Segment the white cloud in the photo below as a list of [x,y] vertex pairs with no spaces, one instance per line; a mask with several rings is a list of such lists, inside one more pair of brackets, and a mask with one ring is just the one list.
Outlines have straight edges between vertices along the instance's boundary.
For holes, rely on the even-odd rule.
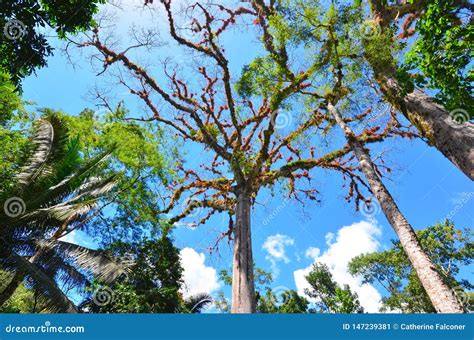
[[288,236],[279,234],[278,234],[267,237],[262,247],[264,249],[268,252],[268,256],[273,258],[279,261],[283,261],[289,264],[290,260],[286,255],[285,246],[289,246],[294,244],[294,240]]
[[186,247],[180,251],[181,262],[184,269],[183,278],[184,276],[185,287],[183,290],[183,296],[188,297],[200,293],[204,293],[211,294],[220,288],[221,284],[218,280],[217,271],[213,268],[205,265],[205,255],[202,253],[197,253],[194,249]]
[[314,260],[315,259],[319,256],[320,252],[320,249],[315,247],[310,247],[306,250],[305,255],[306,257]]
[[[323,254],[314,258],[314,263],[318,262],[326,264],[333,276],[334,280],[340,284],[348,284],[352,290],[356,292],[362,305],[367,312],[378,312],[381,305],[381,295],[372,285],[366,284],[362,284],[360,278],[354,277],[348,273],[348,263],[354,257],[364,253],[378,251],[380,248],[380,244],[377,239],[380,237],[381,233],[380,229],[374,221],[360,221],[349,226],[345,226],[338,230],[337,235],[330,233],[326,236],[326,242],[328,247]],[[304,294],[304,289],[309,287],[305,277],[310,271],[312,266],[294,271],[294,278],[297,289],[300,294]]]
[[291,246],[295,243],[293,239],[286,235],[277,234],[275,235],[268,236],[264,243],[263,242],[262,248],[268,252],[266,259],[271,262],[271,268],[275,278],[279,273],[279,269],[276,263],[282,261],[289,264],[290,260],[286,254],[286,246]]

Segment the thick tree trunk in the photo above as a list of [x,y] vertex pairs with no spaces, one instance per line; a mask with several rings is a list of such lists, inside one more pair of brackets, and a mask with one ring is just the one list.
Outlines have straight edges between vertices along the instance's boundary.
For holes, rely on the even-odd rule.
[[[382,64],[378,58],[370,55],[366,56],[367,61],[371,64],[376,80],[387,101],[401,112],[419,131],[422,136],[427,139],[428,143],[436,148],[468,177],[474,181],[474,124],[469,122],[471,108],[465,107],[449,112],[422,91],[415,89],[412,93],[405,94],[396,78],[396,62],[391,55],[391,51],[387,49],[384,56],[385,60]],[[400,9],[396,10],[393,6],[385,6],[383,1],[377,0],[369,0],[374,23],[379,23],[381,32],[386,30],[394,19],[400,15]],[[403,5],[407,8],[401,15],[406,14],[425,5],[429,1],[419,1],[411,5]],[[364,42],[367,48],[374,42],[369,39]],[[464,123],[459,125],[456,121]]]
[[[461,108],[450,113],[437,103],[430,97],[420,90],[416,90],[404,96],[397,80],[388,74],[382,74],[382,72],[391,72],[389,67],[384,70],[378,70],[376,77],[379,85],[387,100],[401,112],[419,131],[422,136],[426,138],[431,145],[435,147],[448,159],[473,181],[474,179],[474,124],[468,121],[470,108]],[[458,119],[461,123],[456,122],[455,119]]]
[[343,120],[341,115],[333,105],[329,103],[328,108],[343,131],[359,162],[362,171],[367,179],[372,192],[378,201],[387,219],[397,234],[408,258],[416,272],[419,279],[436,310],[442,313],[464,313],[463,307],[458,301],[454,292],[443,280],[441,276],[437,271],[434,264],[424,251],[421,246],[413,229],[399,209],[396,203],[376,172],[374,165],[368,153],[361,143],[354,137],[354,133],[350,128]]
[[23,280],[25,276],[23,272],[17,271],[14,276],[10,282],[0,294],[0,306],[3,306],[10,298],[19,286]]
[[233,267],[232,294],[232,313],[255,313],[256,308],[252,250],[251,233],[251,224],[250,220],[251,204],[250,195],[244,191],[238,194],[236,210],[236,222],[234,228],[234,244]]

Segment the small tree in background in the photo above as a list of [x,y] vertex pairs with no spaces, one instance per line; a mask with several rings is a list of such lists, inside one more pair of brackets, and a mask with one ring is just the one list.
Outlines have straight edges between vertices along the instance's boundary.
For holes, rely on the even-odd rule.
[[[7,302],[0,306],[0,313],[34,313],[40,311],[44,309],[42,302],[38,301],[34,290],[27,288],[24,284],[20,284],[12,296]],[[6,285],[10,282],[12,278],[12,274],[4,271],[0,271],[0,291],[4,290]]]
[[[306,298],[299,295],[296,291],[287,289],[284,287],[270,287],[273,281],[273,277],[272,274],[260,268],[256,267],[254,276],[255,278],[256,296],[256,313],[275,314],[284,314],[307,313],[309,312],[309,303]],[[216,307],[224,313],[229,313],[231,310],[223,291],[220,291],[215,302]],[[232,285],[232,277],[229,275],[227,270],[221,270],[219,274],[221,281],[230,286]]]
[[11,80],[11,76],[0,66],[0,128],[4,127],[7,122],[12,118],[14,111],[18,110],[21,106],[21,101],[16,91],[15,87]]
[[[21,151],[28,151],[28,140],[24,133],[20,130],[24,128],[22,103],[20,98],[16,91],[15,85],[11,81],[11,76],[0,67],[0,158],[0,193],[9,189],[12,181],[11,174],[17,171],[25,156],[26,152]],[[13,130],[11,127],[15,126],[19,129]]]
[[271,289],[267,287],[264,295],[259,295],[259,299],[257,301],[257,312],[260,313],[285,314],[294,314],[309,313],[309,303],[307,299],[301,296],[294,290],[288,290],[276,292],[276,293]]
[[[426,292],[402,248],[399,241],[392,241],[393,245],[389,250],[361,255],[353,259],[349,264],[349,269],[352,274],[361,276],[365,282],[383,287],[387,291],[388,296],[383,297],[384,310],[398,310],[404,313],[432,313],[436,311]],[[461,266],[469,266],[474,258],[474,251],[472,241],[472,231],[456,229],[451,221],[446,221],[416,232],[423,248],[433,261],[447,285],[453,288],[466,309],[470,309],[471,299],[468,294],[467,290],[472,290],[474,286],[466,279],[457,279]]]
[[131,263],[128,274],[115,284],[103,286],[103,282],[97,281],[89,290],[93,293],[80,305],[85,312],[105,313],[198,313],[212,301],[208,295],[200,294],[184,300],[181,290],[184,286],[183,271],[180,260],[179,249],[174,246],[170,237],[165,229],[160,237],[145,239],[131,243],[117,242],[108,247],[107,252],[115,257],[126,258]]
[[341,286],[335,282],[327,266],[324,264],[315,263],[311,271],[305,278],[311,287],[305,289],[305,294],[316,300],[315,305],[316,306],[315,311],[319,313],[363,313],[364,309],[360,304],[357,294],[352,292],[350,288],[347,284]]

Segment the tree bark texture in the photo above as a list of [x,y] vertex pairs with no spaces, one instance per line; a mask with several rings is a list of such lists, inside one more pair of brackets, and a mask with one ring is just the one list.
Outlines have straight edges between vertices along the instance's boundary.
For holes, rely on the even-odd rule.
[[251,209],[251,202],[250,195],[245,192],[238,193],[236,209],[236,223],[234,227],[234,243],[233,266],[232,295],[232,313],[255,313],[256,308],[252,250],[251,233],[251,221],[250,217]]
[[464,313],[463,305],[459,302],[453,290],[443,281],[442,277],[436,269],[435,265],[424,251],[421,246],[414,230],[402,213],[388,190],[383,183],[377,172],[368,152],[360,142],[354,137],[354,133],[344,121],[337,109],[332,104],[328,104],[328,109],[344,132],[347,139],[359,162],[360,167],[366,178],[373,194],[378,201],[383,212],[398,236],[402,246],[420,281],[436,310],[442,313]]

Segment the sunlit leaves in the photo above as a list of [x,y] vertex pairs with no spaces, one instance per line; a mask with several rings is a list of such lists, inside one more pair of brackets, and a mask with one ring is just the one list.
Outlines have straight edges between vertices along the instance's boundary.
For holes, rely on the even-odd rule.
[[[47,64],[47,58],[53,54],[53,48],[49,43],[44,29],[51,26],[61,38],[67,34],[74,33],[87,29],[93,25],[92,17],[97,12],[99,4],[107,2],[104,0],[96,0],[90,1],[74,0],[70,1],[50,0],[37,1],[29,0],[16,0],[12,1],[0,1],[0,26],[1,30],[0,39],[0,67],[9,70],[15,84],[19,85],[22,79],[31,74],[37,69],[43,67]],[[4,26],[13,19],[18,24],[15,30],[15,36],[7,36],[4,32]]]
[[427,87],[438,91],[436,97],[449,111],[459,108],[468,109],[474,107],[473,89],[474,73],[472,66],[472,42],[474,38],[474,29],[470,17],[469,11],[458,6],[455,1],[436,0],[428,5],[425,12],[416,24],[417,38],[412,48],[407,55],[405,68],[412,70],[412,74],[421,71],[425,77],[416,76],[415,81],[418,86],[424,86],[427,82]]

